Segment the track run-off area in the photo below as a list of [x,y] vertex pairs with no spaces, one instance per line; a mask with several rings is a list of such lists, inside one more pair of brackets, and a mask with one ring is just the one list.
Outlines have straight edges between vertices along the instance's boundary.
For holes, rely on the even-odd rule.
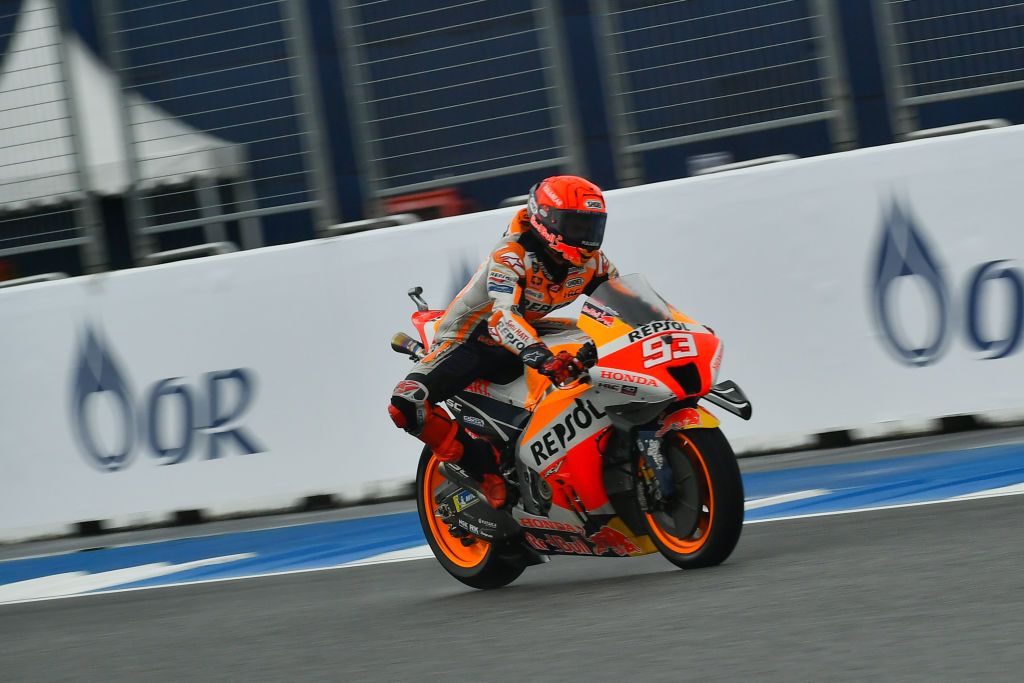
[[721,567],[682,573],[657,555],[630,559],[562,558],[532,568],[507,589],[480,593],[456,583],[429,556],[411,503],[338,514],[340,518],[292,523],[269,517],[233,525],[210,525],[4,547],[0,562],[0,673],[5,680],[353,680],[428,680],[617,679],[640,675],[646,680],[833,680],[1012,679],[1024,662],[1023,543],[1024,429],[1005,429],[741,460],[747,497],[746,527],[734,555]]

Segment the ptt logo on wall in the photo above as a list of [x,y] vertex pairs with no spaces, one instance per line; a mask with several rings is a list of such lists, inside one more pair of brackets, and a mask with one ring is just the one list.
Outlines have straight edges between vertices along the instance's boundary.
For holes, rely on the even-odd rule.
[[[877,258],[872,293],[874,315],[886,348],[901,362],[914,366],[925,366],[936,362],[944,355],[957,331],[983,361],[1005,358],[1018,350],[1024,325],[1024,273],[1019,264],[1009,260],[998,260],[981,263],[971,268],[961,291],[937,256],[938,250],[925,239],[924,232],[916,223],[909,207],[893,201],[885,215],[883,235]],[[905,328],[906,306],[901,310],[893,291],[904,278],[913,278],[928,301],[924,311],[927,329],[913,341],[913,333]],[[999,297],[995,287],[1004,286],[1004,296]],[[1000,328],[1000,333],[994,333],[985,327]],[[994,321],[987,327],[983,321]]]
[[146,451],[163,465],[180,464],[191,457],[213,459],[234,453],[253,454],[266,451],[242,423],[254,399],[255,373],[249,368],[236,368],[207,372],[191,381],[180,377],[158,379],[147,386],[140,401],[135,396],[128,377],[122,370],[114,354],[92,327],[86,328],[72,366],[70,415],[72,430],[84,455],[93,464],[106,471],[118,471],[128,466],[139,451]]

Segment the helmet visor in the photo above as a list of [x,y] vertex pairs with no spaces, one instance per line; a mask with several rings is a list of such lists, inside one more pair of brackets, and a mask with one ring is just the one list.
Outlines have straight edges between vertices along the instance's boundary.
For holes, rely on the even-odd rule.
[[557,233],[561,235],[566,244],[590,250],[595,250],[601,247],[608,214],[594,212],[574,211],[553,211],[553,226]]

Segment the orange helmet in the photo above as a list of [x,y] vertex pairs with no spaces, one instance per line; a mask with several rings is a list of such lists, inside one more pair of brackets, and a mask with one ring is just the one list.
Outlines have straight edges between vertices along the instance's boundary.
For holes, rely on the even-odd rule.
[[536,232],[554,253],[576,266],[585,264],[601,246],[607,217],[603,195],[600,188],[581,177],[565,175],[546,178],[531,188],[527,208],[530,223]]

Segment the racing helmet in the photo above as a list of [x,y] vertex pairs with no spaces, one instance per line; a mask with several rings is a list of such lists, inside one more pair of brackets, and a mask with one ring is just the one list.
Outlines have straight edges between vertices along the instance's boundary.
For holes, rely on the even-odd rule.
[[601,189],[587,180],[578,176],[564,175],[546,178],[531,188],[527,206],[527,213],[531,226],[551,251],[575,266],[580,266],[586,263],[601,246],[607,219],[605,203]]

